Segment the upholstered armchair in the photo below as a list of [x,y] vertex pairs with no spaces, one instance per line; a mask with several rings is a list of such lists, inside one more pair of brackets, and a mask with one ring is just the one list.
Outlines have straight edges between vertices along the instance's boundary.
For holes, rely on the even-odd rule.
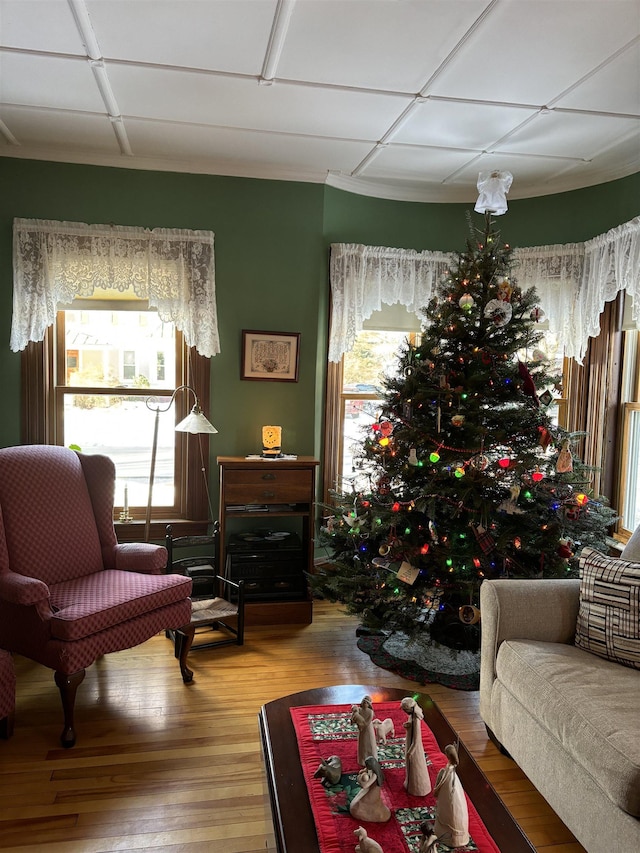
[[24,656],[53,669],[62,700],[65,724],[60,739],[64,748],[75,745],[74,710],[76,692],[85,675],[85,670],[98,656],[138,645],[162,630],[175,629],[189,623],[191,614],[191,578],[164,573],[167,555],[163,546],[139,543],[117,544],[113,520],[115,467],[105,456],[80,454],[58,446],[32,445],[0,449],[0,647]]

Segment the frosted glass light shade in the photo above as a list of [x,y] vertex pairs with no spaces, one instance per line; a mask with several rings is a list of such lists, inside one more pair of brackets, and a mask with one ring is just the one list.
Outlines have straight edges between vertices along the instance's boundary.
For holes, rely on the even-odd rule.
[[204,415],[198,406],[194,405],[190,414],[186,417],[175,427],[175,431],[186,432],[193,434],[215,434],[219,432],[209,421]]

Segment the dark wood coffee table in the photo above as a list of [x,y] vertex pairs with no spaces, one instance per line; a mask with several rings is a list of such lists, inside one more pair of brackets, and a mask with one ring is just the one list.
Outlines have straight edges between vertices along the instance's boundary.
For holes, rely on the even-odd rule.
[[[263,705],[258,716],[274,830],[277,853],[319,853],[319,846],[310,803],[300,761],[290,708],[311,705],[348,705],[359,703],[364,695],[370,695],[375,702],[399,701],[406,696],[413,696],[423,710],[425,722],[434,734],[441,749],[457,740],[456,734],[433,700],[428,695],[410,691],[361,685],[341,685],[309,690],[290,695]],[[463,786],[492,837],[501,850],[510,853],[535,853],[535,849],[522,832],[462,742],[460,742],[458,773]]]

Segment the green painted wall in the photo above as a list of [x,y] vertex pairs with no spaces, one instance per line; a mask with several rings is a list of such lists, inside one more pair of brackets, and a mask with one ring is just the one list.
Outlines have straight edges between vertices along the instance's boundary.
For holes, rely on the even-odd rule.
[[[318,455],[322,448],[322,419],[328,314],[328,252],[331,242],[355,242],[404,248],[454,250],[462,249],[468,233],[466,214],[473,204],[421,204],[374,199],[315,184],[119,169],[0,158],[0,342],[0,378],[3,395],[3,416],[0,420],[0,447],[19,443],[20,356],[8,350],[12,307],[12,221],[18,217],[211,230],[215,232],[217,301],[222,353],[212,360],[211,419],[220,432],[211,439],[211,455],[244,455],[258,450],[261,424],[272,422],[282,424],[284,451]],[[510,202],[510,212],[501,219],[503,238],[518,246],[584,241],[640,214],[640,174],[629,178],[574,192]],[[240,345],[242,328],[302,332],[299,383],[240,381]],[[482,228],[483,217],[473,213],[473,223]]]

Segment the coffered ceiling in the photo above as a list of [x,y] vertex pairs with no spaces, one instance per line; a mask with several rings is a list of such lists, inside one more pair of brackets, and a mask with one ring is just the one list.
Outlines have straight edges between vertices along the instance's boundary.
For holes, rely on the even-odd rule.
[[469,202],[475,197],[478,172],[497,168],[514,173],[510,198],[533,197],[597,184],[640,171],[640,0],[0,0],[0,155],[124,167],[319,182],[370,195],[410,200]]

